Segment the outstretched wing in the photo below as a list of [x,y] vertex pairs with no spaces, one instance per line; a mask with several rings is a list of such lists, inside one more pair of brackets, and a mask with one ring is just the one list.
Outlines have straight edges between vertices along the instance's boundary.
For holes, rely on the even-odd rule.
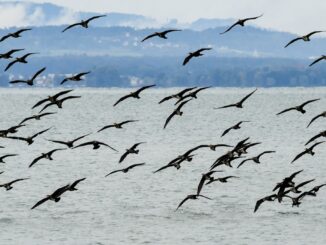
[[45,197],[47,198],[44,198],[37,202],[31,209],[33,209],[39,206],[50,199],[50,197]]
[[46,129],[35,134],[31,137],[32,139],[46,132],[51,129],[51,127],[47,129]]
[[138,166],[142,166],[146,164],[144,163],[140,163],[131,165],[130,166],[126,168],[129,170],[133,168]]
[[125,158],[126,158],[129,153],[127,150],[121,157],[119,161],[120,164]]
[[80,179],[79,179],[73,182],[69,187],[69,188],[73,188],[72,189],[76,187],[79,182],[80,184],[80,182],[85,180],[87,178],[82,178]]
[[233,129],[233,127],[231,127],[227,129],[222,133],[221,137],[222,137],[228,133],[229,131]]
[[325,56],[321,56],[321,57],[313,61],[309,66],[310,67],[317,63],[326,58]]
[[192,58],[193,56],[194,55],[190,54],[184,59],[183,64],[184,67]]
[[6,35],[1,38],[0,41],[1,42],[12,36],[12,34],[10,33]]
[[306,149],[305,151],[304,151],[300,153],[293,159],[291,163],[295,162],[297,160],[307,153]]
[[189,198],[189,196],[186,197],[186,198],[182,200],[176,209],[176,212]]
[[314,100],[309,100],[303,103],[300,107],[303,107],[308,104],[316,101],[319,101],[321,99],[312,99]]
[[265,200],[265,198],[261,198],[263,199],[259,199],[256,203],[254,210],[254,212],[256,212],[260,206]]
[[126,95],[122,97],[117,101],[115,103],[113,106],[117,106],[116,105],[130,97],[133,97],[131,96],[133,95],[130,94]]
[[199,195],[206,180],[205,175],[203,175],[201,179],[197,188],[197,195]]
[[75,23],[71,25],[70,25],[63,30],[62,32],[68,31],[67,30],[79,25],[81,25],[80,21],[79,23]]
[[315,140],[320,137],[322,137],[325,132],[322,132],[312,137],[305,145],[307,145]]
[[291,107],[291,108],[286,109],[276,114],[276,115],[280,115],[287,112],[292,110],[296,110],[296,108],[295,107]]
[[43,68],[36,72],[32,78],[31,79],[32,81],[36,79],[36,77],[42,73],[42,72],[46,70],[46,67],[43,67]]
[[159,34],[154,33],[152,34],[151,34],[145,37],[141,42],[145,42],[144,41],[154,37],[158,35]]
[[6,71],[18,61],[16,60],[15,60],[11,62],[6,66],[5,71]]
[[256,89],[250,93],[243,98],[239,103],[241,104],[245,102],[249,97],[257,91],[257,89]]
[[288,47],[288,46],[297,41],[302,39],[302,37],[297,37],[299,38],[296,38],[292,40],[288,43],[287,44],[284,48]]
[[86,20],[85,22],[89,23],[91,21],[98,18],[104,17],[107,15],[96,15],[98,16],[94,16]]
[[172,118],[176,115],[176,111],[173,111],[166,120],[166,121],[163,128],[165,129],[168,124]]
[[31,167],[40,160],[44,158],[44,156],[42,155],[34,159],[30,165],[29,164],[29,169]]
[[307,126],[307,129],[317,118],[318,120],[318,118],[323,116],[323,114],[320,114],[318,115],[313,118],[312,119]]
[[228,32],[232,29],[237,25],[239,24],[239,21],[238,21],[232,25],[227,29],[223,32],[219,34],[224,34]]
[[113,171],[106,175],[104,176],[106,177],[110,175],[118,172],[121,172],[125,169],[119,169],[121,170],[117,170]]
[[27,81],[25,80],[13,80],[9,82],[10,84],[23,83],[27,83]]
[[246,159],[242,161],[237,167],[238,168],[244,164],[246,162],[250,160],[253,160],[251,159]]

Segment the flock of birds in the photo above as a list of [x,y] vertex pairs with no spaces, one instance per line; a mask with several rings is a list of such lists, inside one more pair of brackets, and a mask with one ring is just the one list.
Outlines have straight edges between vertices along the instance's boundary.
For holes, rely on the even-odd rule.
[[[221,166],[233,167],[233,162],[240,159],[241,161],[236,168],[239,168],[250,162],[260,164],[262,156],[275,153],[275,150],[266,150],[255,156],[250,158],[246,158],[249,149],[257,145],[261,144],[261,142],[250,142],[248,137],[238,142],[233,146],[225,144],[206,144],[197,146],[176,157],[168,163],[155,171],[157,173],[172,167],[180,169],[182,165],[187,162],[191,162],[195,155],[195,152],[200,149],[206,149],[214,151],[218,148],[225,148],[229,149],[221,156],[216,159],[207,173],[202,174],[197,189],[196,193],[187,195],[180,203],[177,207],[178,210],[186,201],[198,199],[199,197],[210,199],[208,196],[202,195],[202,191],[205,186],[215,183],[226,183],[230,180],[239,178],[236,176],[215,176],[223,170],[215,170]],[[23,141],[29,145],[33,144],[36,138],[42,134],[48,132],[51,128],[46,129],[27,137],[17,136],[16,135],[20,128],[26,126],[26,122],[33,120],[40,120],[46,117],[56,114],[55,112],[42,112],[50,107],[55,106],[61,110],[65,101],[81,98],[81,96],[69,95],[73,90],[65,90],[38,101],[31,109],[42,107],[38,114],[25,118],[18,124],[7,129],[0,130],[0,137],[14,140]],[[310,196],[315,196],[321,187],[325,186],[326,184],[317,185],[305,191],[299,190],[304,186],[314,181],[314,178],[300,183],[295,183],[294,178],[304,170],[301,170],[294,173],[277,183],[273,190],[274,193],[260,199],[256,203],[254,210],[255,213],[263,202],[277,200],[281,203],[285,197],[292,201],[292,206],[299,206],[303,198]],[[118,153],[116,149],[106,143],[98,141],[88,141],[78,144],[76,143],[91,134],[87,134],[68,141],[56,140],[50,140],[52,143],[63,146],[41,154],[30,163],[29,167],[34,167],[40,160],[53,160],[53,156],[56,152],[68,149],[75,149],[81,147],[92,146],[95,151],[101,147],[106,147]],[[170,124],[172,119],[183,114],[182,108],[190,102],[195,100],[200,92],[211,87],[190,87],[161,99],[158,103],[161,104],[167,101],[175,100],[175,108],[165,121],[163,128],[164,129]],[[33,209],[50,200],[56,202],[60,201],[62,195],[70,191],[77,191],[76,186],[87,178],[76,179],[72,184],[64,185],[40,200],[30,208]],[[314,155],[314,148],[325,142],[321,141],[311,144],[321,137],[326,137],[326,131],[323,131],[308,140],[306,145],[311,145],[293,158],[292,163],[298,160],[305,155]],[[155,86],[154,84],[142,87],[118,99],[112,106],[116,106],[128,99],[139,99],[142,92]],[[280,115],[292,111],[296,111],[303,114],[306,112],[305,107],[312,103],[315,103],[321,99],[313,99],[305,102],[300,105],[291,107],[283,110],[276,115]],[[244,108],[244,103],[258,90],[256,89],[237,102],[219,107],[213,108],[218,110],[229,108]],[[138,142],[126,150],[120,157],[119,163],[121,163],[131,154],[138,154],[140,146],[147,142]],[[99,132],[110,129],[120,129],[127,125],[138,121],[136,120],[129,120],[104,126],[96,132]],[[106,17],[104,15],[99,15],[68,26],[61,32],[65,32],[72,28],[79,26],[89,28],[89,22],[98,18]],[[18,83],[25,83],[30,86],[34,86],[34,80],[47,69],[44,67],[34,74],[30,79],[24,80],[14,80],[9,82],[13,84]],[[28,53],[22,56],[14,58],[7,66],[5,72],[17,63],[27,63],[27,58],[37,53]],[[167,34],[173,32],[182,31],[175,29],[171,29],[161,32],[156,32],[145,37],[142,42],[154,37],[158,37],[163,39],[167,39]],[[203,56],[202,52],[211,50],[211,48],[202,48],[188,54],[183,63],[184,66],[193,58]],[[221,34],[225,34],[238,25],[243,27],[247,21],[256,19],[262,17],[262,15],[250,18],[240,19]],[[127,173],[133,168],[145,165],[145,163],[137,163],[121,169],[115,170],[104,176],[107,177],[118,172]],[[69,81],[80,81],[91,71],[87,71],[66,78],[60,83],[63,84]],[[0,39],[1,42],[9,38],[19,38],[23,32],[33,30],[30,28],[25,28],[9,34]],[[29,178],[19,178],[0,185],[0,187],[4,187],[7,191],[12,189],[14,184],[18,182],[27,180]],[[309,41],[311,36],[322,31],[314,31],[304,36],[296,38],[290,41],[285,47],[287,47],[298,40]],[[236,124],[228,128],[222,133],[221,137],[223,137],[231,131],[240,129],[242,124],[250,121],[241,121]],[[13,54],[25,49],[13,49],[5,53],[0,55],[0,59],[12,59]],[[313,117],[307,126],[308,127],[315,121],[322,117],[326,118],[326,111]],[[15,157],[17,154],[8,154],[0,157],[0,162],[9,157]],[[311,66],[320,61],[326,58],[326,56],[322,56],[309,65]],[[300,194],[295,196],[292,194]]]

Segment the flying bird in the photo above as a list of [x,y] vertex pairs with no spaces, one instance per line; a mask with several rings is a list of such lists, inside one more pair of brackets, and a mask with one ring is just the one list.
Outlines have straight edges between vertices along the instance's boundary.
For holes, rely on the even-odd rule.
[[15,58],[15,60],[11,61],[7,66],[5,69],[6,72],[11,66],[12,66],[16,63],[22,63],[26,64],[28,63],[26,59],[27,59],[28,56],[35,54],[38,54],[36,53],[28,53],[23,56]]
[[51,161],[54,159],[52,157],[53,153],[54,153],[58,151],[64,150],[66,149],[60,148],[56,149],[50,151],[46,153],[42,153],[39,157],[35,158],[29,166],[29,168],[33,166],[36,163],[42,159],[47,159]]
[[74,143],[79,140],[91,134],[86,134],[84,135],[83,135],[79,137],[69,141],[65,141],[53,140],[48,140],[51,142],[59,144],[62,144],[68,147],[68,148],[72,148],[74,147]]
[[325,142],[326,141],[321,141],[323,142],[318,142],[311,146],[312,147],[307,148],[302,152],[300,153],[293,159],[291,163],[292,163],[300,158],[304,155],[306,154],[310,154],[312,156],[316,153],[313,151],[316,146]]
[[207,185],[212,184],[210,183],[216,182],[227,183],[230,178],[240,178],[236,176],[227,176],[225,177],[217,178],[213,178],[209,180],[206,184]]
[[175,32],[180,31],[182,30],[174,29],[168,29],[170,30],[166,30],[162,32],[156,32],[145,37],[141,42],[143,42],[148,39],[152,38],[156,36],[163,39],[167,39],[167,36],[166,35],[171,32]]
[[90,27],[89,26],[89,22],[98,18],[104,17],[107,15],[96,15],[98,16],[94,16],[86,20],[81,20],[80,22],[72,24],[73,25],[70,25],[63,30],[62,32],[64,32],[71,28],[75,27],[76,26],[80,26],[86,28]]
[[297,194],[303,192],[299,190],[300,188],[314,181],[316,179],[310,179],[312,180],[305,181],[299,184],[292,187],[287,191],[286,190],[286,194],[290,192],[296,193]]
[[34,81],[37,77],[38,76],[47,68],[45,67],[41,69],[35,73],[32,77],[33,78],[31,78],[27,80],[13,80],[8,83],[14,84],[19,83],[26,83],[27,85],[32,86],[34,85]]
[[240,125],[245,122],[251,122],[249,121],[241,121],[231,127],[227,129],[222,133],[221,137],[225,136],[228,132],[229,134],[229,131],[233,130],[237,130],[241,128]]
[[202,177],[197,188],[197,195],[199,195],[206,181],[213,181],[214,179],[214,177],[210,176],[213,174],[217,172],[223,172],[221,171],[216,171],[212,170],[214,171],[210,171],[204,174],[202,174]]
[[296,206],[299,207],[302,202],[301,201],[307,194],[308,196],[308,192],[303,192],[303,193],[296,197],[293,197],[286,195],[283,196],[290,198],[292,201],[292,207]]
[[201,91],[212,87],[209,86],[207,87],[205,87],[199,88],[191,92],[190,92],[178,100],[175,104],[176,105],[182,101],[183,101],[188,98],[192,98],[197,99],[197,94]]
[[56,202],[59,202],[61,198],[61,195],[67,191],[68,191],[69,185],[67,185],[62,187],[61,187],[52,193],[53,194],[48,195],[44,198],[37,202],[31,209],[33,209],[39,206],[45,202],[49,200]]
[[5,155],[0,157],[0,163],[5,163],[4,159],[9,157],[18,156],[17,154],[7,154]]
[[243,108],[243,103],[253,94],[258,90],[256,88],[255,90],[247,95],[242,99],[238,102],[234,104],[231,104],[224,106],[216,108],[213,109],[220,109],[232,107],[241,108]]
[[93,150],[97,150],[98,149],[102,146],[105,146],[117,152],[117,150],[105,143],[97,141],[89,141],[91,142],[86,142],[78,145],[74,147],[73,148],[73,149],[85,146],[91,145],[93,146]]
[[56,101],[52,102],[49,103],[45,105],[39,113],[43,112],[45,109],[51,106],[55,105],[60,109],[62,109],[63,103],[64,101],[74,99],[81,98],[81,96],[69,96],[65,97],[61,99],[57,99]]
[[120,98],[113,106],[115,106],[121,102],[129,98],[133,98],[140,99],[140,96],[139,96],[142,91],[149,88],[156,86],[157,85],[150,85],[142,87],[134,92],[131,92],[131,93]]
[[90,70],[89,72],[85,72],[79,73],[75,75],[68,77],[66,77],[65,80],[64,78],[60,84],[61,84],[61,85],[68,81],[80,81],[84,79],[82,77],[90,73]]
[[177,170],[180,169],[181,165],[182,162],[186,161],[191,162],[194,156],[195,155],[187,155],[183,154],[185,155],[181,155],[174,159],[164,166],[153,172],[154,173],[160,172],[161,171],[170,167],[175,167]]
[[260,163],[260,157],[264,155],[265,154],[275,153],[275,151],[265,151],[263,152],[258,155],[254,157],[243,160],[238,166],[237,168],[238,168],[246,162],[249,161],[253,161],[258,164]]
[[276,200],[277,196],[276,194],[271,194],[273,195],[270,195],[258,200],[256,203],[254,210],[254,212],[256,212],[263,202],[268,201],[270,202]]
[[212,200],[211,198],[201,195],[193,194],[191,195],[187,195],[187,197],[181,201],[179,205],[178,206],[175,211],[176,211],[188,200],[195,200],[199,198],[197,197],[202,197],[207,199]]
[[13,58],[11,55],[16,52],[18,52],[23,50],[25,49],[13,49],[5,53],[1,54],[0,55],[0,59],[8,59]]
[[306,41],[304,42],[310,41],[310,37],[315,34],[323,32],[324,31],[314,31],[306,35],[299,37],[296,38],[290,41],[284,48],[285,48],[297,41],[301,40]]
[[106,177],[112,174],[119,172],[127,173],[127,172],[135,167],[140,166],[142,166],[146,164],[144,163],[140,163],[138,164],[134,164],[127,167],[126,168],[113,171],[106,175],[104,176]]
[[322,55],[322,56],[313,61],[309,66],[310,67],[319,62],[323,60],[326,60],[326,55]]
[[326,117],[326,111],[322,112],[321,114],[319,114],[313,118],[312,119],[309,123],[307,127],[307,128],[316,120],[321,117]]
[[144,143],[146,142],[140,142],[135,144],[130,148],[125,150],[127,151],[121,156],[121,157],[119,161],[120,164],[129,154],[138,154],[139,152],[140,151],[136,149],[139,145]]
[[305,106],[313,102],[321,100],[319,99],[312,99],[314,100],[309,100],[300,105],[289,108],[282,111],[276,114],[277,115],[279,115],[289,111],[295,110],[301,112],[303,114],[307,112],[304,109]]
[[164,125],[164,130],[172,118],[176,115],[182,116],[183,114],[183,112],[181,110],[183,106],[187,103],[193,99],[189,99],[189,100],[184,101],[181,103],[180,104],[169,116],[166,120],[165,124]]
[[319,185],[314,187],[309,191],[308,192],[309,194],[308,195],[312,196],[316,196],[316,194],[319,190],[321,187],[326,186],[326,184],[321,184],[323,185]]
[[19,128],[26,126],[26,125],[21,124],[19,125],[10,127],[10,128],[4,130],[0,130],[0,137],[7,137],[9,133],[12,134],[13,134],[17,133]]
[[219,34],[224,34],[228,32],[236,26],[239,25],[243,27],[244,25],[245,27],[245,22],[250,20],[254,20],[259,18],[263,16],[264,15],[260,15],[260,16],[253,17],[242,19],[240,19],[235,23],[228,28],[228,29],[221,33]]
[[4,184],[0,184],[0,187],[4,187],[6,190],[7,191],[11,190],[13,188],[12,184],[14,184],[14,183],[29,179],[30,178],[19,178]]
[[4,36],[0,39],[0,43],[1,42],[9,38],[10,37],[14,38],[18,38],[22,36],[20,34],[23,32],[28,31],[33,29],[29,28],[24,28],[12,33],[10,33]]
[[70,185],[68,185],[67,190],[70,191],[77,191],[78,189],[76,187],[79,183],[85,180],[87,178],[80,178],[82,179],[78,179],[75,181]]
[[326,137],[326,130],[324,131],[323,131],[316,135],[311,138],[305,145],[307,145],[317,139],[321,137]]
[[47,112],[49,113],[45,113],[34,115],[30,117],[28,117],[22,120],[19,124],[20,125],[27,121],[35,119],[33,120],[40,120],[42,117],[50,115],[57,114],[53,112]]
[[48,101],[50,102],[54,102],[57,101],[58,98],[63,95],[71,92],[72,91],[74,90],[65,90],[63,91],[62,91],[52,96],[49,96],[45,99],[43,99],[37,102],[32,108],[33,109],[39,106]]
[[126,120],[128,121],[124,121],[119,123],[114,123],[103,127],[99,130],[96,132],[100,132],[104,130],[109,128],[113,128],[122,129],[123,127],[123,125],[134,122],[136,122],[139,120]]
[[208,50],[210,50],[213,48],[202,48],[198,50],[193,52],[190,52],[186,58],[185,58],[183,62],[183,66],[185,66],[192,58],[197,57],[203,56],[203,54],[201,52]]
[[9,139],[14,139],[24,141],[29,145],[33,144],[34,143],[34,139],[38,136],[46,132],[52,128],[48,128],[48,129],[41,131],[29,137],[24,138],[24,137],[9,136],[5,137]]
[[183,90],[175,94],[173,94],[163,98],[160,102],[159,100],[159,104],[160,104],[171,99],[176,99],[178,100],[184,97],[185,94],[190,91],[197,88],[198,87],[192,87],[184,89]]

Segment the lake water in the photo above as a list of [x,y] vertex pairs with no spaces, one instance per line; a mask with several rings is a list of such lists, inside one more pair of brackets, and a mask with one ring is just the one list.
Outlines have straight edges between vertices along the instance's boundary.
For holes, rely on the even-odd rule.
[[[46,111],[58,112],[39,121],[30,121],[15,135],[28,136],[51,126],[51,130],[36,138],[35,143],[29,147],[25,142],[1,138],[0,144],[6,148],[0,150],[1,154],[16,153],[20,156],[6,159],[6,164],[1,164],[1,182],[7,182],[16,178],[27,177],[31,179],[14,184],[12,191],[1,189],[0,230],[0,244],[32,244],[79,244],[258,244],[326,244],[325,228],[326,224],[326,188],[320,190],[316,197],[306,197],[299,208],[292,208],[290,200],[286,199],[281,204],[269,202],[262,204],[257,213],[253,213],[256,200],[270,194],[275,184],[296,170],[305,169],[296,179],[297,183],[310,179],[317,179],[302,190],[326,182],[326,149],[324,144],[318,146],[314,157],[307,155],[290,165],[295,155],[302,151],[307,140],[325,128],[326,118],[319,119],[306,129],[311,118],[325,110],[326,88],[288,88],[260,89],[244,103],[244,109],[233,108],[218,110],[212,108],[238,101],[254,89],[214,88],[199,93],[198,99],[185,104],[183,116],[173,118],[167,128],[163,130],[165,120],[174,108],[172,100],[159,105],[158,100],[180,89],[151,89],[141,94],[142,100],[129,99],[116,106],[112,106],[117,99],[132,90],[128,89],[74,89],[69,95],[82,95],[81,99],[66,101],[61,110],[53,107]],[[226,148],[218,148],[216,152],[205,149],[198,150],[192,162],[183,164],[179,171],[173,167],[153,175],[154,171],[185,151],[200,144],[224,143],[233,145],[250,135],[251,142],[263,142],[249,150],[248,158],[266,150],[275,150],[276,154],[263,155],[260,166],[250,161],[237,170],[237,160],[234,164],[235,168],[219,167],[225,171],[214,176],[236,175],[240,179],[231,179],[227,184],[217,183],[204,187],[202,193],[214,200],[201,199],[188,201],[175,213],[176,207],[186,195],[195,193],[202,173],[207,172],[214,160],[226,152]],[[58,89],[0,89],[1,129],[18,124],[22,119],[39,111],[30,109],[38,100],[58,92]],[[42,160],[29,169],[30,162],[42,153],[62,146],[46,140],[69,140],[88,133],[93,133],[81,141],[96,140],[108,143],[120,152],[114,152],[105,147],[95,151],[88,147],[67,150],[54,153],[54,161]],[[88,178],[79,184],[78,191],[65,193],[59,203],[47,202],[35,209],[30,209],[36,202],[60,187],[82,177]],[[295,111],[279,116],[274,115],[284,109],[314,98],[322,99],[307,106],[307,113],[303,115]],[[118,163],[121,154],[135,143],[145,141],[138,155],[129,155],[123,163]],[[103,177],[111,171],[139,162],[146,162],[145,166],[133,169],[126,174],[118,173],[107,178]],[[140,121],[125,125],[124,129],[110,129],[96,133],[102,127],[108,124],[131,119]],[[250,120],[240,130],[231,132],[221,139],[222,131],[241,120]]]

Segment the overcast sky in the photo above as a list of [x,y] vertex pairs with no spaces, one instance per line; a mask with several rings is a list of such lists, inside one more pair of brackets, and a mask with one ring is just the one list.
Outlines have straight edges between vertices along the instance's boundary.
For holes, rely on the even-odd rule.
[[[258,26],[296,33],[304,34],[313,30],[326,30],[326,23],[325,19],[326,7],[326,0],[46,0],[19,0],[25,2],[29,1],[41,3],[48,2],[68,7],[74,10],[83,11],[106,12],[111,12],[134,13],[156,18],[163,21],[170,19],[175,18],[182,22],[188,22],[200,18],[240,18],[254,16],[264,13],[264,17],[255,22]],[[0,21],[2,14],[0,8]]]

